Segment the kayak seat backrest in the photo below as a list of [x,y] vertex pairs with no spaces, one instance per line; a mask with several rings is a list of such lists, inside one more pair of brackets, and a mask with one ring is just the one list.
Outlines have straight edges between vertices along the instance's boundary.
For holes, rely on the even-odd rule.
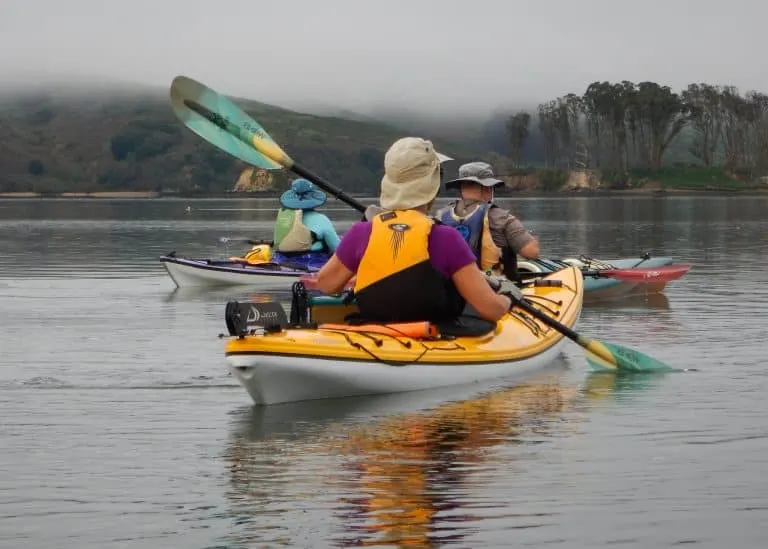
[[318,296],[312,295],[308,296],[308,301],[310,309],[310,317],[313,323],[319,324],[328,323],[335,323],[340,324],[346,322],[349,316],[355,316],[359,314],[359,310],[353,300],[350,301],[349,296],[343,294],[341,295],[322,295]]
[[308,301],[311,306],[322,305],[342,305],[346,304],[344,296],[338,295],[321,295],[319,296],[309,296]]
[[330,323],[335,323],[340,324],[345,322],[348,316],[358,314],[360,309],[354,304],[332,303],[314,304],[310,306],[310,317],[313,323],[319,324]]
[[335,331],[339,331],[365,333],[370,333],[400,337],[407,337],[413,339],[432,339],[438,336],[439,332],[436,326],[426,321],[418,322],[391,323],[385,324],[365,324],[353,325],[337,323],[324,323],[319,325],[319,329]]

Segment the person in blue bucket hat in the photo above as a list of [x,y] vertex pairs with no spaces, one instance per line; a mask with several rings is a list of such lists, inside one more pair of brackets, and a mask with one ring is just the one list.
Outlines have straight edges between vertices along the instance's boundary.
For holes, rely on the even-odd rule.
[[330,219],[314,209],[323,205],[327,199],[325,193],[318,189],[307,179],[295,179],[290,188],[281,195],[280,200],[281,207],[278,212],[273,235],[274,256],[273,260],[279,262],[283,260],[295,262],[301,256],[311,262],[324,262],[337,249],[340,239]]

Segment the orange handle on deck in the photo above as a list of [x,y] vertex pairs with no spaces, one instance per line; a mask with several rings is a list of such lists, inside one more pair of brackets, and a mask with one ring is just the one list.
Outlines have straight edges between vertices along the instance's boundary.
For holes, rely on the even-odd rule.
[[436,337],[439,333],[436,327],[427,321],[418,321],[420,322],[377,324],[349,325],[345,324],[320,324],[318,328],[329,330],[357,332],[374,333],[399,337],[407,337],[416,339]]

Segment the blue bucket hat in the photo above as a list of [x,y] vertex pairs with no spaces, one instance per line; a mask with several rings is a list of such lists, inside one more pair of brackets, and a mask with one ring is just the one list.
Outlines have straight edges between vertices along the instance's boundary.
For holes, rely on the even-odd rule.
[[291,183],[291,188],[282,194],[280,198],[280,202],[283,207],[289,209],[312,209],[323,205],[327,199],[325,193],[315,188],[311,182],[305,179],[296,179]]

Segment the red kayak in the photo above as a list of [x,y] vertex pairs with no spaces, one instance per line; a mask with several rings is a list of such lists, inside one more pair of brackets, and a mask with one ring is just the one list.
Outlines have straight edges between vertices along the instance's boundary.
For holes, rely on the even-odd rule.
[[652,284],[662,282],[666,283],[681,278],[691,269],[692,265],[688,264],[673,264],[664,266],[645,268],[611,269],[600,270],[588,273],[593,276],[615,278],[623,281],[637,283],[648,283]]

